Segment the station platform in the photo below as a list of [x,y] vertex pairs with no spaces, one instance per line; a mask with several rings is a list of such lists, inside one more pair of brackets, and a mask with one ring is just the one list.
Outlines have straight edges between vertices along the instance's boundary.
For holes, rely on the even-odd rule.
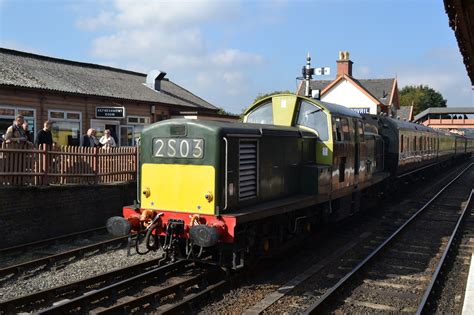
[[464,299],[462,313],[464,315],[474,315],[474,252],[471,256],[469,272]]

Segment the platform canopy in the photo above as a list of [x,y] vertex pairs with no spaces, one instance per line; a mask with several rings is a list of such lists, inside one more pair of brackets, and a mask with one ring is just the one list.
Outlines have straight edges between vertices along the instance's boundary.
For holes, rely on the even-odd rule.
[[449,25],[453,30],[455,34],[461,54],[462,54],[464,63],[469,77],[471,81],[471,85],[474,85],[474,0],[444,0],[445,9],[449,19]]

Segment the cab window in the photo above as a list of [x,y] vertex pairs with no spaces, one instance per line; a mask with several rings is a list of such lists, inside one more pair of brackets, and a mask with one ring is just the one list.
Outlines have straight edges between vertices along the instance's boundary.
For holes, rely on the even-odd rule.
[[313,104],[303,101],[301,104],[298,115],[296,124],[299,126],[304,126],[315,130],[321,140],[325,141],[329,140],[328,126],[328,122],[326,113],[324,113],[322,109],[318,107]]
[[265,103],[254,110],[248,115],[247,119],[247,123],[268,124],[273,124],[273,115],[272,102],[270,101],[266,103]]

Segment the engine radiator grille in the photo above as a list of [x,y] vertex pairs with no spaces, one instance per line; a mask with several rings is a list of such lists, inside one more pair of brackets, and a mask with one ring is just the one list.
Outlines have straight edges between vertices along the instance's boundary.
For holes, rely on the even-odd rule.
[[249,199],[257,197],[258,189],[258,140],[240,140],[239,145],[239,200]]

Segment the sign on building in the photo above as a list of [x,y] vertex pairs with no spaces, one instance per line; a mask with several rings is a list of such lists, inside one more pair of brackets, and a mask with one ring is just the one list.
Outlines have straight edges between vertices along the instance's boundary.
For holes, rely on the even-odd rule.
[[96,118],[125,118],[125,108],[123,107],[96,107]]
[[368,108],[349,108],[352,110],[360,114],[369,114],[370,112],[370,108],[366,107]]

